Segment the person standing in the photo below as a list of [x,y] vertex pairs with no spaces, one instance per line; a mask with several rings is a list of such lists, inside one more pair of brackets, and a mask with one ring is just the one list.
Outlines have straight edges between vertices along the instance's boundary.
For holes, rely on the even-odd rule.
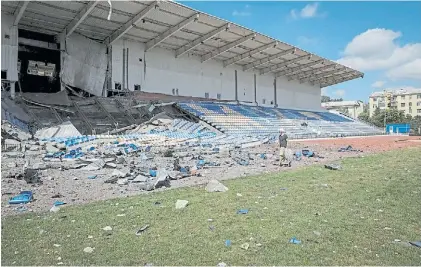
[[279,137],[280,153],[279,152],[280,160],[280,164],[282,167],[283,162],[287,159],[286,158],[285,154],[287,146],[287,141],[288,137],[285,132],[285,130],[281,128],[279,131],[280,133]]

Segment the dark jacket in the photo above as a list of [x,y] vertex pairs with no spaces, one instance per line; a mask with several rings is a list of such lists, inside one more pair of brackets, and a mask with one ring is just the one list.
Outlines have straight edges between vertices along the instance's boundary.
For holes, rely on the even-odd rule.
[[285,147],[286,149],[287,145],[287,142],[288,136],[285,134],[281,135],[279,135],[279,141],[280,147]]

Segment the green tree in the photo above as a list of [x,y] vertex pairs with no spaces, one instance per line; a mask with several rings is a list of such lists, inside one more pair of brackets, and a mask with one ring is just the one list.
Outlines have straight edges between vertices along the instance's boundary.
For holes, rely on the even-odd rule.
[[332,101],[330,100],[332,99],[328,96],[326,96],[322,95],[321,98],[321,102],[324,103]]

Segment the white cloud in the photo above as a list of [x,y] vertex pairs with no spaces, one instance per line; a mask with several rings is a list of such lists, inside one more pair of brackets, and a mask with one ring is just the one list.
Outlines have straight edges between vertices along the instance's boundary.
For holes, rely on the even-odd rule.
[[387,83],[384,81],[378,81],[374,82],[371,86],[371,87],[376,88],[381,88]]
[[391,69],[386,73],[387,77],[388,77],[393,80],[404,79],[408,79],[421,80],[421,58],[419,58],[405,64]]
[[297,39],[299,44],[302,45],[314,45],[318,44],[319,40],[316,38],[312,38],[304,36],[299,36]]
[[396,32],[392,30],[376,28],[378,29],[370,29],[354,37],[352,41],[348,43],[343,53],[343,57],[336,61],[339,63],[362,71],[381,70],[386,70],[388,78],[399,79],[407,78],[412,79],[421,79],[420,73],[421,55],[421,43],[416,43],[400,45],[397,40],[402,36],[402,32]]
[[251,5],[246,4],[243,10],[234,10],[232,13],[233,16],[249,16],[251,15],[250,6]]
[[337,89],[334,93],[334,95],[341,98],[342,97],[345,95],[345,90],[341,89]]
[[242,11],[240,11],[234,10],[232,13],[233,16],[250,16],[251,14],[250,12]]
[[308,4],[303,8],[299,11],[295,10],[297,9],[292,9],[290,12],[290,16],[292,19],[307,18],[323,17],[326,16],[326,13],[318,13],[319,3],[315,2],[317,3]]
[[306,18],[311,18],[316,16],[319,3],[314,3],[313,4],[309,4],[304,7],[301,11],[300,13],[301,17]]

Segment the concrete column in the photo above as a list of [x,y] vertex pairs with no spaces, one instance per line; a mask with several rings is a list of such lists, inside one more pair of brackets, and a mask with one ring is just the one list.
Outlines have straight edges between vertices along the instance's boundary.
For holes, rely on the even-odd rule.
[[103,92],[103,96],[106,97],[108,92],[107,92],[108,90],[113,88],[112,79],[112,46],[110,45],[108,46],[107,47],[107,71],[105,87]]
[[125,60],[126,62],[126,55],[125,51],[126,52],[125,48],[123,48],[123,52],[122,69],[122,88],[120,89],[125,90],[126,80],[125,82],[126,78],[126,74],[125,72],[126,68],[125,64],[126,66]]
[[[60,53],[60,69],[62,69],[64,65],[64,61],[66,50],[66,33],[64,32],[57,37],[59,37]],[[61,82],[60,83],[60,90],[63,91],[65,90],[65,87],[63,83]],[[60,72],[61,73],[60,71],[59,75],[60,81],[61,81]]]
[[274,107],[278,107],[277,100],[277,91],[276,76],[274,79]]
[[10,82],[10,95],[13,100],[15,99],[15,82],[11,81],[13,82]]
[[258,105],[257,98],[257,81],[256,74],[254,74],[254,101],[256,105]]
[[239,101],[238,98],[238,83],[237,74],[237,70],[235,70],[235,101],[239,102],[237,101]]

